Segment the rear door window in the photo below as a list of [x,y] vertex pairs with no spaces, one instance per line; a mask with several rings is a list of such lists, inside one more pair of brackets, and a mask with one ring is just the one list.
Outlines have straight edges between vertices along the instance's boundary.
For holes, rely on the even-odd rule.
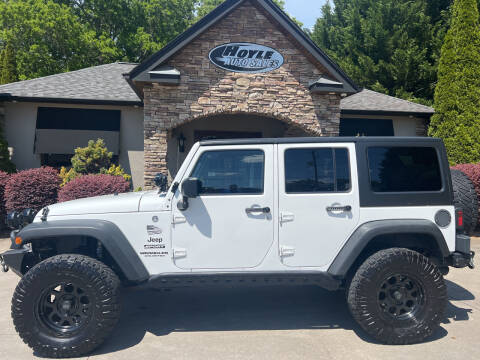
[[300,148],[298,149],[289,149],[285,151],[285,175],[286,193],[308,193],[331,192],[343,192],[350,190],[350,167],[349,163],[348,150],[343,148],[334,149],[332,148]]
[[375,192],[427,192],[440,191],[442,188],[442,180],[438,156],[436,150],[431,147],[369,147],[367,151],[371,189]]

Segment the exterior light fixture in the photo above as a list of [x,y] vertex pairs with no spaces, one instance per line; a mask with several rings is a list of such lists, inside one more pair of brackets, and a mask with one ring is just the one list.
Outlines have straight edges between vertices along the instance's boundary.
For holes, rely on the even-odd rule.
[[186,138],[184,136],[182,132],[177,139],[178,141],[178,148],[180,153],[186,152],[185,151],[185,142]]

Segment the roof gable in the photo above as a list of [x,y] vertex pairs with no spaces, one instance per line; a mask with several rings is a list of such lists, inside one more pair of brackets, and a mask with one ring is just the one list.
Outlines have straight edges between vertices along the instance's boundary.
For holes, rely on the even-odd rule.
[[[178,52],[211,27],[235,10],[238,6],[247,1],[254,3],[260,6],[291,36],[316,60],[334,77],[336,81],[343,85],[335,90],[347,93],[355,93],[357,88],[353,81],[341,70],[339,66],[326,55],[279,7],[270,0],[227,0],[203,18],[155,54],[132,70],[129,75],[131,81],[146,82],[152,81],[151,72],[163,65]],[[321,86],[314,86],[318,90]]]

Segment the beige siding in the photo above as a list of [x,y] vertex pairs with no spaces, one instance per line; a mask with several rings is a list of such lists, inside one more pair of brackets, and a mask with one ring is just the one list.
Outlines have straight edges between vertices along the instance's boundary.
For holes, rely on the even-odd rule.
[[[5,107],[5,135],[10,147],[12,148],[12,159],[19,170],[31,168],[40,167],[40,155],[34,153],[35,134],[37,111],[38,107],[61,107],[72,108],[109,109],[121,110],[121,123],[119,149],[119,163],[127,172],[132,174],[134,187],[143,186],[144,161],[143,156],[143,108],[127,107],[103,106],[77,105],[15,102],[17,103],[7,103]],[[56,137],[51,141],[62,142],[68,142],[68,138],[64,137]]]

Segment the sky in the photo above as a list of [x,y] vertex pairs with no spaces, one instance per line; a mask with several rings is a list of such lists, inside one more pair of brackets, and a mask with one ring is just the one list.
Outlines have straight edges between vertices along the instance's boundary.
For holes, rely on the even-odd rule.
[[327,0],[285,0],[285,7],[287,12],[292,16],[303,23],[305,27],[312,29],[317,19],[321,14],[321,8],[326,1]]

